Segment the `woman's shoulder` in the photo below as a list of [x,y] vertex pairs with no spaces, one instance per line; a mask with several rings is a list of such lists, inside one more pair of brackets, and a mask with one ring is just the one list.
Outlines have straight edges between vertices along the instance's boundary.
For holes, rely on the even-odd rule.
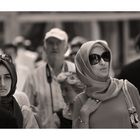
[[127,85],[128,91],[132,99],[133,98],[134,99],[139,97],[139,92],[137,88],[130,82],[127,80],[126,79],[126,83]]
[[130,81],[126,80],[126,85],[127,83],[128,90],[137,90],[137,89],[134,84],[133,85]]
[[25,92],[23,92],[16,90],[16,91],[14,95],[15,98],[20,106],[21,106],[25,105],[30,106],[30,102],[28,98],[28,97]]

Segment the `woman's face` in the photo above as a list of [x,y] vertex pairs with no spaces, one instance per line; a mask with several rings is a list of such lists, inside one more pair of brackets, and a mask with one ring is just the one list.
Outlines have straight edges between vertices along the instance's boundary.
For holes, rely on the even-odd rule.
[[110,57],[110,53],[108,51],[107,52],[105,48],[100,46],[101,47],[96,47],[91,50],[89,58],[91,66],[92,66],[93,71],[96,76],[103,78],[107,77],[109,73],[109,69]]
[[5,66],[4,65],[0,65],[0,96],[5,96],[10,92],[12,80],[9,72]]

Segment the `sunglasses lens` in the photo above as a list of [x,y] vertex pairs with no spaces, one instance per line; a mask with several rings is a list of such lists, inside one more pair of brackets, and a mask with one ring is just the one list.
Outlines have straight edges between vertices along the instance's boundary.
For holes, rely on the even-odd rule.
[[96,54],[92,54],[90,55],[89,56],[89,60],[91,65],[94,65],[99,63],[100,61],[100,56]]
[[104,61],[109,62],[110,62],[110,53],[108,52],[104,52],[101,57],[102,57]]

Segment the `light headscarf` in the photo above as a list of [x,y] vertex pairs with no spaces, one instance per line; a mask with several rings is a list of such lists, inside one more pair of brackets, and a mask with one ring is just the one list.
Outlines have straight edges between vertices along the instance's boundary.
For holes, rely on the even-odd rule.
[[97,99],[103,101],[113,97],[117,95],[119,92],[123,84],[123,82],[122,80],[118,80],[109,76],[111,75],[109,73],[108,76],[104,78],[98,77],[98,76],[94,74],[93,69],[89,61],[89,56],[92,49],[99,46],[100,48],[101,46],[103,47],[108,51],[110,52],[111,59],[109,63],[109,71],[111,71],[112,59],[112,53],[109,47],[108,46],[107,42],[103,40],[98,40],[94,41],[89,41],[83,44],[77,53],[77,54],[75,57],[75,63],[77,74],[79,78],[86,86],[86,93],[89,97]]

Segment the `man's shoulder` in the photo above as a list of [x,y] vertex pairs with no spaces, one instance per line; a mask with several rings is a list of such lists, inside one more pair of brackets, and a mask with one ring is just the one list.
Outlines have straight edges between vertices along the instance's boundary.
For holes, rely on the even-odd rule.
[[130,63],[127,64],[122,68],[126,69],[133,68],[134,70],[137,66],[138,67],[140,68],[140,59],[136,60]]
[[43,62],[45,63],[43,63],[38,67],[34,69],[34,73],[37,73],[41,71],[45,68],[46,68],[46,64],[48,63]]

